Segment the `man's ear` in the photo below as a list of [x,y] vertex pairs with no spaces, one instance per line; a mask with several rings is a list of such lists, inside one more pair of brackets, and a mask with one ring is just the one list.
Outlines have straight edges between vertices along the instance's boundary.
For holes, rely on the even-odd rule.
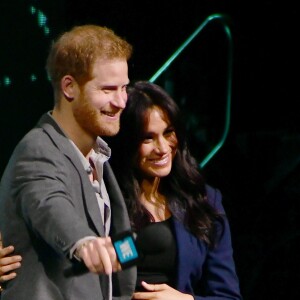
[[74,99],[76,91],[77,85],[77,83],[75,79],[70,75],[65,75],[61,80],[61,88],[62,92],[67,100],[71,102]]

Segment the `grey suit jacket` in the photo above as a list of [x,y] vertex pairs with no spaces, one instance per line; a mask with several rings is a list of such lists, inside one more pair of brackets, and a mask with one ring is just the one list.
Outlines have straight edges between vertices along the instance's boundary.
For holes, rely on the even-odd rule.
[[[4,172],[0,186],[0,230],[2,234],[4,245],[15,245],[15,253],[22,255],[23,259],[21,268],[17,270],[17,276],[13,281],[8,282],[2,295],[2,300],[59,300],[64,299],[77,300],[94,300],[108,299],[108,277],[104,275],[97,275],[89,272],[83,264],[69,257],[69,251],[76,241],[86,236],[105,236],[96,196],[81,162],[73,146],[50,115],[44,114],[38,123],[18,144]],[[104,179],[111,200],[112,218],[111,235],[130,228],[129,218],[121,192],[109,164],[105,162],[104,173]],[[113,285],[114,299],[130,299],[135,287],[136,279],[136,267],[126,270],[113,275]]]

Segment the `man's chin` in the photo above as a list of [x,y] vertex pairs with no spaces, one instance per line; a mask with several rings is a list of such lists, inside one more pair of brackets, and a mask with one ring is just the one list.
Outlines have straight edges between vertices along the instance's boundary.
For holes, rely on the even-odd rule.
[[119,126],[115,128],[107,128],[107,130],[103,130],[101,134],[98,135],[100,136],[113,136],[117,135],[118,131],[119,133],[120,128]]

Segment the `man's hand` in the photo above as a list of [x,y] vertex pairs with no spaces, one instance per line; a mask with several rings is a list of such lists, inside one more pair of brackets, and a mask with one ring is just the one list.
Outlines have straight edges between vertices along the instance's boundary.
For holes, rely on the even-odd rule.
[[76,255],[84,262],[86,266],[91,272],[99,274],[100,273],[104,273],[108,275],[112,273],[112,272],[116,272],[121,270],[121,266],[117,258],[117,255],[114,248],[110,237],[98,238],[89,240],[84,242],[77,248]]

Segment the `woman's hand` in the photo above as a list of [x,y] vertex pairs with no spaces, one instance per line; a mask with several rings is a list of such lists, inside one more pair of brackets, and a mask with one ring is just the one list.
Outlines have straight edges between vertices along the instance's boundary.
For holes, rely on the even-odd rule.
[[156,300],[194,300],[194,297],[191,295],[182,293],[171,287],[166,284],[147,284],[146,282],[142,282],[142,286],[147,291],[143,292],[135,292],[132,299],[140,299],[147,300],[145,299]]
[[14,246],[10,246],[3,248],[2,245],[1,238],[0,241],[0,284],[4,282],[12,279],[16,277],[17,273],[13,271],[17,269],[21,266],[21,263],[22,257],[18,255],[11,256],[7,256],[11,254],[12,254],[14,250]]

